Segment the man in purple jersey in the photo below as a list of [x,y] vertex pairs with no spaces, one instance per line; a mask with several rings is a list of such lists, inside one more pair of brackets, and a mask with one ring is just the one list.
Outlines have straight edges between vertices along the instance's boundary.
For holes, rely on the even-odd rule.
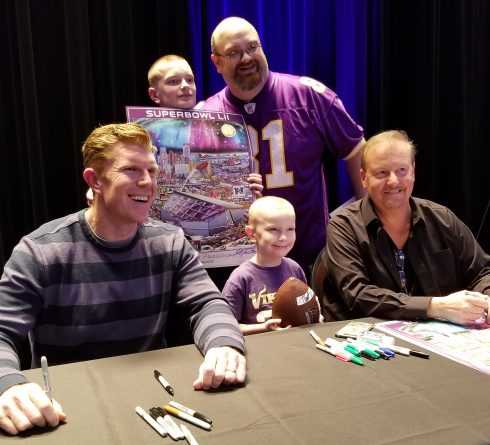
[[202,108],[242,114],[248,126],[253,147],[256,169],[264,178],[263,194],[283,197],[293,204],[297,217],[297,242],[289,255],[299,263],[308,275],[310,266],[325,244],[326,226],[328,219],[327,197],[323,165],[328,154],[345,160],[357,198],[362,197],[364,193],[359,177],[360,161],[359,154],[364,143],[363,130],[348,115],[336,94],[321,83],[310,78],[270,72],[257,32],[251,24],[242,18],[231,17],[222,21],[213,32],[211,40],[211,59],[228,86],[198,106]]

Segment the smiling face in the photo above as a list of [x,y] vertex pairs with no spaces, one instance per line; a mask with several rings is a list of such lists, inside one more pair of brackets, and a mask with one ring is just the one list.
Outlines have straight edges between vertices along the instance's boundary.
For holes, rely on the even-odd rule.
[[413,152],[408,142],[399,140],[387,140],[380,142],[369,148],[364,157],[365,169],[361,169],[361,180],[376,208],[381,214],[387,214],[391,212],[400,210],[405,211],[409,209],[409,199],[413,190],[415,179],[415,163],[413,160]]
[[151,99],[161,107],[183,109],[192,109],[196,103],[196,88],[194,76],[191,68],[185,59],[178,59],[169,61],[161,61],[151,69],[151,75],[154,76],[148,91]]
[[[263,87],[267,78],[268,72],[267,60],[260,45],[260,40],[256,30],[251,24],[241,18],[229,18],[221,22],[213,33],[212,42],[213,51],[212,60],[217,70],[223,77],[234,95],[244,100],[252,99]],[[234,60],[232,55],[236,52],[243,53],[241,60]]]
[[92,188],[96,196],[93,206],[88,210],[87,218],[93,229],[97,235],[107,240],[125,240],[135,234],[138,223],[144,222],[148,217],[148,213],[156,192],[156,179],[158,168],[153,153],[147,148],[136,145],[129,145],[117,142],[109,151],[106,159],[98,173],[92,173],[96,176]]
[[295,214],[294,209],[290,203],[279,198],[273,197],[264,197],[256,201],[249,209],[249,224],[246,228],[247,235],[256,242],[257,250],[255,262],[260,265],[268,267],[276,266],[280,264],[283,257],[287,255],[294,245],[296,239],[295,226]]

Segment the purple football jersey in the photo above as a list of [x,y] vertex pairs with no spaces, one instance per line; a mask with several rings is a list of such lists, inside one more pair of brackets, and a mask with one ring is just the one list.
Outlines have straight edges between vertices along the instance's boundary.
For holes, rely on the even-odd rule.
[[233,271],[225,285],[222,292],[224,296],[228,301],[235,316],[240,323],[249,324],[261,323],[271,317],[272,305],[276,292],[281,285],[290,277],[295,277],[306,283],[306,279],[302,269],[298,264],[289,258],[283,258],[281,265],[274,267],[265,267],[259,266],[249,260],[243,263]]
[[326,226],[328,219],[328,208],[323,166],[327,152],[340,159],[348,158],[356,152],[363,137],[363,131],[348,114],[336,94],[322,84],[310,78],[270,72],[267,81],[260,93],[251,102],[245,102],[233,96],[227,87],[201,104],[202,109],[242,114],[249,130],[253,151],[255,170],[262,175],[264,183],[263,195],[273,195],[283,197],[292,203],[296,212],[296,227],[297,240],[295,246],[288,256],[296,261],[307,271],[325,244]]

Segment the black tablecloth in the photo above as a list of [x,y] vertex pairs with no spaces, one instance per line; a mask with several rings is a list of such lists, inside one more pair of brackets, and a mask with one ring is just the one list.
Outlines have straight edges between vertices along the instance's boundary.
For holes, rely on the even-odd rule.
[[[363,367],[341,361],[316,349],[308,331],[312,328],[323,338],[333,335],[346,321],[299,327],[284,331],[253,335],[246,338],[248,377],[244,387],[231,387],[210,392],[196,391],[192,388],[202,357],[193,345],[53,367],[50,368],[53,397],[59,401],[68,415],[68,422],[55,429],[43,430],[36,429],[19,437],[0,436],[0,441],[72,445],[79,444],[147,444],[173,442],[170,438],[161,439],[134,411],[136,405],[146,408],[165,404],[172,399],[198,410],[213,419],[213,429],[209,432],[192,425],[187,425],[201,445],[212,444],[267,444],[490,444],[490,376],[432,353],[429,360],[400,356],[390,360],[369,361]],[[169,396],[153,376],[153,369],[159,369],[175,390],[175,397]],[[25,373],[33,381],[42,383],[41,370],[30,370]],[[397,344],[408,345],[400,340]]]

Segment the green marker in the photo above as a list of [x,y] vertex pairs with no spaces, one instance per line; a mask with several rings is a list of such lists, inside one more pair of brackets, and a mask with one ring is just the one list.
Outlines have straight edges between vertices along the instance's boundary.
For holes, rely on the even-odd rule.
[[359,357],[361,356],[361,352],[353,345],[349,344],[344,346],[344,350],[354,355],[355,356]]
[[360,358],[354,355],[353,354],[351,358],[350,356],[350,360],[354,363],[358,365],[362,366],[364,365],[364,361]]
[[381,355],[379,354],[375,351],[369,348],[370,345],[362,341],[358,340],[354,340],[348,339],[347,341],[357,349],[360,350],[362,356],[367,358],[373,360],[381,358]]
[[344,346],[344,350],[338,350],[336,354],[343,355],[350,361],[358,365],[364,366],[364,361],[359,357],[357,356],[345,349],[345,347]]
[[375,351],[372,350],[367,348],[363,348],[365,349],[362,349],[361,354],[362,356],[362,352],[369,355],[374,358],[377,359],[381,358],[381,355]]

